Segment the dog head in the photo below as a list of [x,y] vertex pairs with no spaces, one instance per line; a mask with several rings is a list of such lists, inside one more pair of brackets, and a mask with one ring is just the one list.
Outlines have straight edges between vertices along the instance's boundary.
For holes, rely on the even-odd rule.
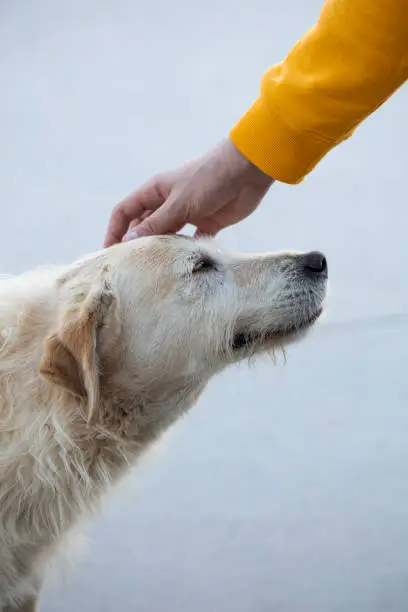
[[167,407],[176,405],[183,411],[212,376],[230,364],[279,345],[283,346],[302,337],[322,313],[327,283],[327,263],[321,253],[298,254],[294,253],[239,255],[223,251],[213,241],[174,236],[146,238],[119,245],[92,255],[74,264],[58,279],[56,293],[58,317],[45,342],[41,371],[48,380],[85,402],[87,420],[98,419],[100,410],[107,396],[119,398],[123,409],[129,414],[133,406],[154,405],[165,421]]

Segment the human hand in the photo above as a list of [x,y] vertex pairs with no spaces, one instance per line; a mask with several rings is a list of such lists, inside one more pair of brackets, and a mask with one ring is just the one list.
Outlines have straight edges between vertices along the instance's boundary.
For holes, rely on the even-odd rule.
[[158,175],[144,185],[117,205],[112,212],[105,240],[106,248],[121,241],[148,235],[174,233],[180,231],[185,224],[190,223],[196,227],[196,235],[215,235],[224,228],[240,221],[251,214],[257,207],[273,182],[272,178],[266,175],[241,154],[230,140],[225,140],[204,155],[186,164],[177,170]]

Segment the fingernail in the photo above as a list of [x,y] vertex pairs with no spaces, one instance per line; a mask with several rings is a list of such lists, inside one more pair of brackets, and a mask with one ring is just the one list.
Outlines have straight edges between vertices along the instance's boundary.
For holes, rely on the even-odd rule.
[[134,229],[132,229],[128,231],[123,238],[123,242],[130,241],[138,238],[139,237],[139,233]]

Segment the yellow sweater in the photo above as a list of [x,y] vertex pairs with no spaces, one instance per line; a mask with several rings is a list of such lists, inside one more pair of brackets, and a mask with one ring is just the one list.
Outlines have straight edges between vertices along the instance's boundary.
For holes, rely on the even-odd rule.
[[262,80],[260,97],[232,130],[230,136],[237,148],[255,165],[273,178],[286,183],[298,183],[310,172],[326,153],[349,136],[364,119],[381,105],[408,77],[408,0],[326,0],[318,21],[297,43],[283,62],[272,67],[265,74]]

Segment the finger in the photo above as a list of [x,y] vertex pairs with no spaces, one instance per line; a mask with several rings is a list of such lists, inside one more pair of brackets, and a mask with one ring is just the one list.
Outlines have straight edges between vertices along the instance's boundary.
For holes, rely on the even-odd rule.
[[218,231],[213,231],[211,232],[200,229],[197,229],[194,234],[194,238],[212,238],[216,236],[217,232]]
[[144,236],[157,235],[162,235],[171,233],[175,233],[181,230],[187,221],[186,217],[187,215],[186,208],[181,206],[177,206],[171,198],[169,200],[143,220],[139,225],[131,229],[124,238],[124,240],[130,240]]
[[195,238],[206,237],[215,237],[222,228],[217,222],[212,219],[205,219],[201,221],[198,225],[194,235]]
[[154,179],[152,182],[148,183],[137,191],[126,198],[115,207],[112,213],[108,226],[105,239],[104,246],[108,247],[120,242],[132,221],[143,218],[146,214],[160,206],[165,199],[160,183],[159,179]]
[[146,210],[141,217],[138,217],[134,219],[131,221],[127,231],[128,232],[132,229],[138,225],[146,218],[151,214],[151,211]]
[[114,209],[111,215],[107,231],[105,236],[104,245],[105,248],[112,246],[120,242],[122,237],[129,225],[130,220],[120,205]]
[[128,231],[135,227],[140,223],[142,219],[140,218],[135,218],[137,219],[133,219],[130,224],[127,231]]

